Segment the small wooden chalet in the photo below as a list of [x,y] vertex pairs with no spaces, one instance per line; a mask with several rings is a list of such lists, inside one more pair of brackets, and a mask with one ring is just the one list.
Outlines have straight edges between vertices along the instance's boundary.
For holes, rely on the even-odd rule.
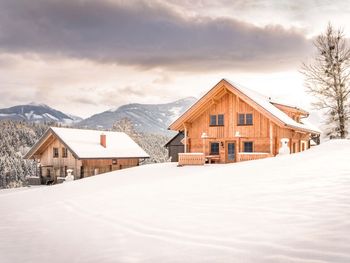
[[[291,153],[299,152],[310,148],[310,138],[316,138],[320,135],[320,131],[305,120],[309,116],[308,112],[297,107],[277,102],[252,90],[248,89],[223,79],[200,99],[181,116],[170,125],[169,129],[183,133],[184,153],[179,153],[179,164],[202,164],[206,161],[222,163],[237,162],[275,156],[281,146],[281,139],[288,139],[288,145]],[[171,153],[171,142],[168,146]]]
[[50,127],[34,146],[29,151],[24,158],[35,160],[38,164],[38,174],[44,184],[48,181],[56,182],[65,177],[68,169],[72,170],[75,179],[78,179],[116,170],[122,169],[139,165],[140,159],[149,158],[149,155],[141,148],[127,135],[121,132],[75,129]]

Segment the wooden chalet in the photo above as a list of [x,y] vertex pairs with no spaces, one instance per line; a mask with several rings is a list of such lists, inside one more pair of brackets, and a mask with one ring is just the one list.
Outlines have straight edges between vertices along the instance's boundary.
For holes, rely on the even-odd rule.
[[29,151],[24,158],[35,160],[38,164],[38,175],[44,185],[47,181],[57,182],[62,181],[67,174],[68,169],[72,170],[75,179],[78,179],[116,170],[122,169],[139,165],[140,159],[149,158],[149,155],[142,149],[127,135],[121,132],[116,132],[92,130],[62,128],[50,127],[34,146]]
[[223,79],[181,116],[170,125],[169,129],[183,133],[184,152],[179,154],[179,164],[203,164],[205,161],[223,163],[236,162],[263,158],[275,156],[281,146],[281,139],[285,138],[289,140],[290,153],[300,152],[310,148],[310,138],[320,136],[320,131],[315,127],[307,123],[308,112],[297,107],[277,102],[252,90],[242,87],[227,80]]

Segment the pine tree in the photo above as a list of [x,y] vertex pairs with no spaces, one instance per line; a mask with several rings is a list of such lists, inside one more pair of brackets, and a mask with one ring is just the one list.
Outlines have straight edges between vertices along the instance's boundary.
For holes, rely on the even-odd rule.
[[330,23],[325,33],[321,34],[315,39],[314,44],[317,50],[316,56],[313,62],[309,64],[303,63],[301,71],[305,77],[305,84],[308,92],[312,95],[316,97],[317,101],[313,105],[320,110],[326,110],[328,130],[327,135],[332,137],[345,138],[347,134],[347,123],[350,117],[350,82],[350,49],[347,43],[342,30],[335,30]]

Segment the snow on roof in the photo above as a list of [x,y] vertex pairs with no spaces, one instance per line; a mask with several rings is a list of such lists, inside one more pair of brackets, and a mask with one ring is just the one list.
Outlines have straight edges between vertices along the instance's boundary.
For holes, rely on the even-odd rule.
[[273,104],[277,104],[291,108],[292,108],[302,111],[307,112],[307,111],[295,105],[280,99],[272,98],[270,98],[270,102]]
[[[80,159],[89,158],[128,158],[132,157],[139,158],[147,158],[150,156],[126,134],[122,132],[117,132],[93,130],[62,128],[52,127],[50,128]],[[106,135],[106,148],[100,145],[100,138],[101,134]]]
[[309,123],[303,121],[303,123],[299,123],[295,121],[291,118],[285,113],[276,107],[271,103],[270,98],[261,94],[257,92],[242,86],[229,80],[225,79],[225,80],[241,92],[246,95],[252,100],[282,122],[286,124],[288,126],[294,128],[311,131],[317,133],[321,133],[321,131],[317,128]]

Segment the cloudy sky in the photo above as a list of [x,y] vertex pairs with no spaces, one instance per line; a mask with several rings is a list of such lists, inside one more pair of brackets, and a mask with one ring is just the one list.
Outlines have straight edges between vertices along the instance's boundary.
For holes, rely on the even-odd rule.
[[304,92],[302,77],[298,71],[302,62],[313,57],[312,38],[324,30],[329,20],[337,27],[342,27],[349,38],[350,32],[349,19],[350,1],[310,0],[235,0],[167,0],[141,1],[101,0],[0,0],[0,108],[32,102],[44,103],[63,111],[85,117],[95,113],[127,103],[163,103],[190,96],[199,97],[222,78],[227,78],[268,95],[307,107],[310,99]]

